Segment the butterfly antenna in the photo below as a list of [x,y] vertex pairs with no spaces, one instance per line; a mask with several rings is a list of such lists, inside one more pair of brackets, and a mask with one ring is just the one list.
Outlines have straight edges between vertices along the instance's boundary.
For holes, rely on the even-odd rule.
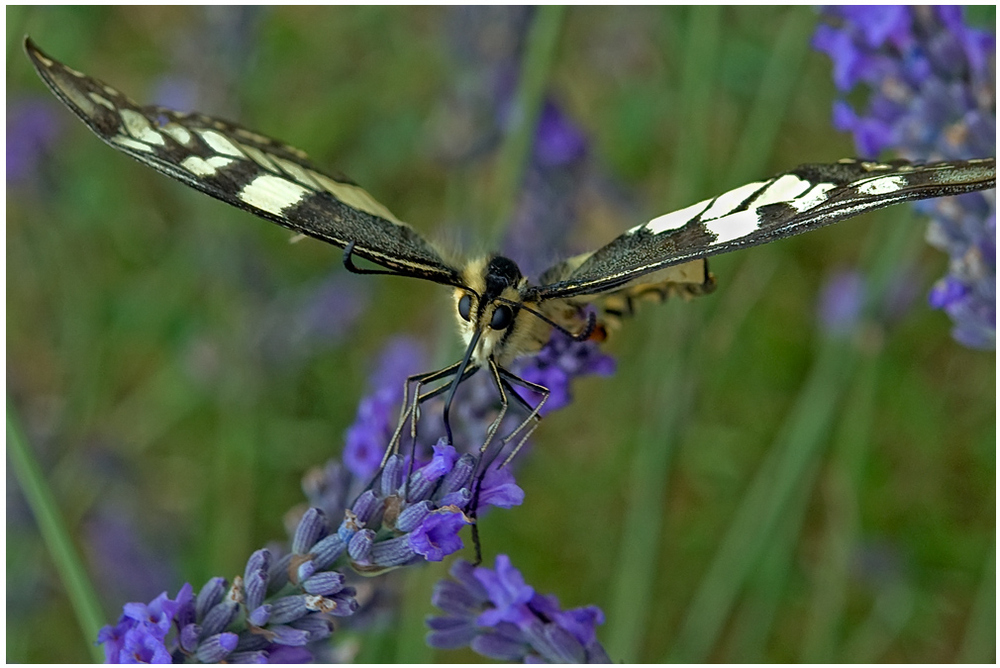
[[579,342],[587,340],[595,330],[597,322],[595,311],[589,311],[587,323],[583,330],[575,334],[538,311],[521,303],[518,303],[501,297],[496,300],[506,303],[515,309],[522,309],[532,314],[574,340]]

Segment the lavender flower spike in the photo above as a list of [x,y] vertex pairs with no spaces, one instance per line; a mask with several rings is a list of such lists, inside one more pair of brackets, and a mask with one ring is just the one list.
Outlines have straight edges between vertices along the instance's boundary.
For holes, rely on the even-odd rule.
[[[993,156],[996,150],[995,77],[995,35],[966,26],[961,7],[858,7],[828,7],[822,14],[831,23],[818,26],[812,45],[832,58],[835,85],[844,96],[860,83],[870,91],[866,110],[859,112],[843,98],[834,104],[833,118],[836,128],[853,133],[858,153],[872,158],[885,149],[893,149],[907,159],[917,161],[951,160]],[[954,323],[953,338],[971,348],[995,349],[996,307],[996,204],[994,192],[979,192],[955,197],[925,201],[914,205],[933,219],[927,233],[928,243],[950,254],[949,274],[936,283],[929,296],[930,306],[946,310]]]
[[528,585],[506,555],[497,555],[495,569],[475,567],[464,561],[456,561],[450,571],[455,581],[441,581],[435,588],[432,601],[446,615],[428,618],[427,644],[438,649],[452,649],[468,645],[479,654],[496,660],[556,663],[610,663],[609,658],[596,636],[596,627],[604,622],[603,613],[595,606],[563,610],[554,596],[541,595]]

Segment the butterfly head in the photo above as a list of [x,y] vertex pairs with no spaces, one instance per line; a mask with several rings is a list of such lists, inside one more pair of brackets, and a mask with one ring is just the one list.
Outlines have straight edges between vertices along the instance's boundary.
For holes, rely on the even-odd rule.
[[522,342],[537,325],[534,318],[521,317],[522,293],[528,282],[514,261],[502,256],[494,256],[470,262],[462,273],[463,285],[455,289],[454,298],[460,331],[466,346],[477,340],[471,359],[482,366],[490,357],[502,365],[524,352]]

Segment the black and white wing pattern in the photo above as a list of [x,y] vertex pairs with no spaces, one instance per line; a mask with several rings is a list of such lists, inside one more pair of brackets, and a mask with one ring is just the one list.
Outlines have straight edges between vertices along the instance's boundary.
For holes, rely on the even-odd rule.
[[165,174],[207,194],[300,233],[343,247],[354,242],[353,253],[400,274],[452,285],[459,284],[458,272],[426,241],[359,186],[343,176],[325,174],[313,166],[304,152],[231,123],[199,114],[187,114],[155,106],[140,106],[115,89],[68,67],[41,52],[28,37],[24,49],[44,82],[94,133],[111,146]]
[[905,201],[953,195],[991,188],[996,186],[995,158],[920,165],[901,161],[882,163],[845,159],[835,164],[807,164],[764,181],[751,183],[637,226],[596,251],[552,268],[543,277],[542,286],[531,288],[525,299],[538,301],[593,295],[621,290],[635,284],[655,283],[657,278],[644,276],[713,255],[765,243],[821,227],[875,209]]

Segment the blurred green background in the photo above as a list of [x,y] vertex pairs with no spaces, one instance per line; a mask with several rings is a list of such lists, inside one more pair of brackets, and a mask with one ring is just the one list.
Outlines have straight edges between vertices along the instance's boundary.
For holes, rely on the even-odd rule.
[[[57,58],[142,100],[166,99],[230,118],[307,150],[319,165],[343,171],[422,232],[473,251],[510,204],[497,184],[497,142],[463,153],[485,126],[467,111],[479,85],[459,47],[471,19],[483,30],[478,49],[505,52],[504,11],[412,8],[8,8],[7,384],[11,403],[51,486],[111,622],[125,603],[240,571],[250,551],[285,536],[283,515],[303,500],[299,480],[307,470],[337,455],[379,352],[396,334],[415,336],[438,362],[459,352],[443,290],[414,281],[346,276],[337,250],[311,240],[290,246],[287,232],[183,187],[101,144],[45,91],[20,49],[24,33]],[[946,258],[922,243],[924,224],[906,207],[896,207],[801,237],[714,259],[719,291],[699,301],[646,308],[606,346],[620,363],[615,377],[577,382],[575,403],[545,419],[517,476],[527,501],[482,520],[486,561],[507,552],[536,590],[555,593],[566,607],[597,603],[609,617],[599,633],[614,661],[995,661],[995,354],[966,350],[950,339],[948,318],[924,305],[928,286],[946,270]],[[853,155],[852,142],[830,127],[830,63],[807,47],[817,17],[807,8],[572,8],[562,14],[546,90],[589,139],[588,173],[577,200],[570,247],[592,248],[655,215],[792,166]],[[7,474],[7,661],[86,661],[88,648],[25,501]],[[449,562],[407,572],[394,626],[356,639],[364,660],[477,661],[471,652],[433,653],[422,641],[431,588]],[[827,336],[816,323],[818,293],[834,272],[855,267],[869,277],[871,309],[848,336]],[[33,132],[37,150],[12,174],[11,137]]]

